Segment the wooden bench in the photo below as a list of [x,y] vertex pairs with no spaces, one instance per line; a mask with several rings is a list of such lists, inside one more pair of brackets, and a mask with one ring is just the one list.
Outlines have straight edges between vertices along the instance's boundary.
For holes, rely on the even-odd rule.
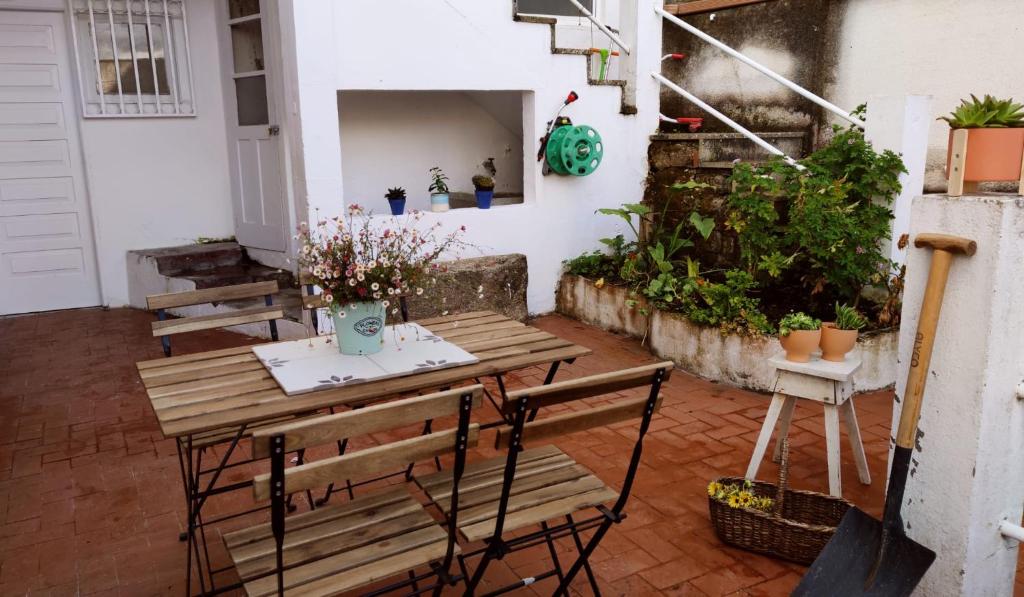
[[[256,501],[271,500],[271,522],[226,534],[224,541],[247,595],[335,594],[356,589],[432,563],[431,571],[402,580],[387,588],[395,589],[413,584],[419,592],[454,584],[462,578],[449,573],[458,550],[455,527],[441,527],[404,486],[285,518],[286,494],[326,486],[330,481],[356,478],[448,453],[454,453],[451,520],[458,520],[459,485],[467,450],[478,442],[479,424],[469,424],[471,411],[482,401],[482,386],[476,385],[257,430],[253,435],[254,453],[271,459],[271,472],[254,477],[253,490]],[[285,454],[347,438],[378,433],[449,415],[458,415],[458,427],[380,445],[347,454],[305,463],[285,470]],[[424,589],[416,583],[436,576],[435,584]]]
[[[601,594],[587,560],[609,526],[624,519],[623,510],[639,464],[642,441],[654,413],[660,406],[659,386],[670,377],[673,363],[664,362],[509,392],[504,406],[505,414],[512,416],[513,424],[499,428],[495,448],[507,448],[507,455],[467,465],[460,484],[458,530],[467,541],[487,540],[487,546],[464,555],[460,559],[483,553],[483,557],[468,585],[467,592],[472,594],[491,560],[500,559],[510,552],[547,542],[555,568],[497,591],[510,590],[553,575],[565,578],[563,585],[567,588],[572,576],[563,574],[552,539],[571,535],[581,554],[571,572],[574,576],[581,567],[585,568],[595,593]],[[523,442],[534,443],[635,418],[641,419],[639,434],[622,488],[619,492],[611,488],[589,470],[551,444],[522,451]],[[546,417],[527,423],[528,414],[552,406],[640,387],[651,387],[647,397],[614,399],[609,404]],[[416,477],[417,482],[442,512],[449,514],[454,484],[451,470]],[[600,514],[588,520],[576,521],[572,514],[597,507]],[[579,531],[596,527],[597,531],[589,544],[584,547]],[[564,522],[550,527],[548,521],[564,518]],[[523,528],[541,526],[539,531],[526,533]],[[505,534],[514,532],[518,536],[507,540]],[[615,505],[610,510],[603,505],[613,501]]]
[[[171,357],[170,336],[175,334],[268,321],[273,341],[278,339],[276,320],[285,317],[281,306],[273,304],[273,295],[277,294],[279,290],[277,281],[266,281],[244,284],[147,296],[147,309],[156,312],[158,320],[152,323],[153,337],[160,337],[165,356]],[[167,309],[253,298],[263,297],[266,305],[240,309],[225,313],[167,319]]]

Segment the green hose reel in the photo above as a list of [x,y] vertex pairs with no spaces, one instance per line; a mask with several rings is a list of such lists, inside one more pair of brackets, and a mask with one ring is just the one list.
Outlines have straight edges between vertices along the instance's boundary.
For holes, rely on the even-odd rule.
[[547,141],[545,151],[546,162],[551,171],[561,175],[586,176],[594,172],[601,162],[603,155],[603,144],[600,134],[588,125],[573,125],[568,118],[559,117]]

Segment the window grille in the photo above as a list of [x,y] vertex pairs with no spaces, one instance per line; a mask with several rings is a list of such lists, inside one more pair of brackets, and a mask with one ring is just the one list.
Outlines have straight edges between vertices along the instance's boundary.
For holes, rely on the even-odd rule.
[[[581,12],[567,0],[517,0],[517,13],[522,14],[535,14],[549,16],[579,16]],[[581,0],[581,4],[583,4],[587,10],[594,12],[594,0]]]
[[185,0],[67,0],[70,15],[79,91],[83,116],[87,118],[112,117],[168,117],[195,116],[196,112]]

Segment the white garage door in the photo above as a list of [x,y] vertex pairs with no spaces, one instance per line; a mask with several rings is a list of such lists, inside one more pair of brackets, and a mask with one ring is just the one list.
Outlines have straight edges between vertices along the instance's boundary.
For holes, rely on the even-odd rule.
[[0,10],[0,314],[7,314],[99,305],[100,297],[90,219],[77,128],[77,113],[71,77],[63,14],[57,13],[31,13]]

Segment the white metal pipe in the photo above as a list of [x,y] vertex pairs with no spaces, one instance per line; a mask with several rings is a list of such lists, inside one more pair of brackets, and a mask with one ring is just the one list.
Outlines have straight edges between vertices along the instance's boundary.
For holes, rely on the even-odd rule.
[[150,0],[144,0],[149,58],[152,73],[154,88],[154,96],[156,104],[156,114],[162,114],[162,109],[160,89],[156,64],[156,57],[153,40],[154,36],[154,31],[151,20],[150,4]]
[[132,16],[132,11],[131,0],[126,3],[126,13],[129,36],[130,54],[132,59],[134,79],[135,83],[137,100],[137,105],[139,113],[143,112],[142,92],[141,88],[139,70],[136,49],[136,41]]
[[176,67],[174,37],[174,33],[171,27],[168,5],[168,0],[162,0],[162,4],[164,20],[163,48],[165,56],[165,67],[169,62],[170,78],[170,86],[174,103],[174,109],[176,114],[181,114]]
[[100,58],[98,48],[98,41],[99,34],[96,26],[95,15],[91,0],[88,0],[87,4],[91,37],[94,54],[94,63],[97,79],[97,88],[99,93],[101,113],[106,115],[106,106],[105,95],[103,90],[102,77],[100,66]]
[[573,5],[601,31],[607,36],[628,55],[631,52],[629,46],[617,35],[609,29],[599,20],[585,7],[577,0],[569,0]]
[[769,153],[783,158],[786,163],[802,171],[806,168],[777,148],[706,103],[657,72],[652,72],[651,75],[662,84],[676,92],[744,136]]
[[860,127],[864,126],[864,121],[854,116],[828,101],[796,84],[763,65],[757,62],[715,38],[692,26],[676,16],[666,11],[660,6],[655,6],[655,12],[671,22],[696,36],[702,40],[730,55],[807,99],[846,120]]
[[1003,537],[1014,540],[1018,542],[1024,542],[1024,527],[1011,523],[1006,520],[1002,520],[999,525],[999,531]]
[[[110,30],[111,46],[115,69],[115,78],[117,85],[118,98],[121,114],[125,114],[124,99],[121,81],[121,72],[116,39],[115,27],[113,19],[113,12],[111,0],[107,0],[107,11]],[[100,84],[102,87],[102,80]]]

